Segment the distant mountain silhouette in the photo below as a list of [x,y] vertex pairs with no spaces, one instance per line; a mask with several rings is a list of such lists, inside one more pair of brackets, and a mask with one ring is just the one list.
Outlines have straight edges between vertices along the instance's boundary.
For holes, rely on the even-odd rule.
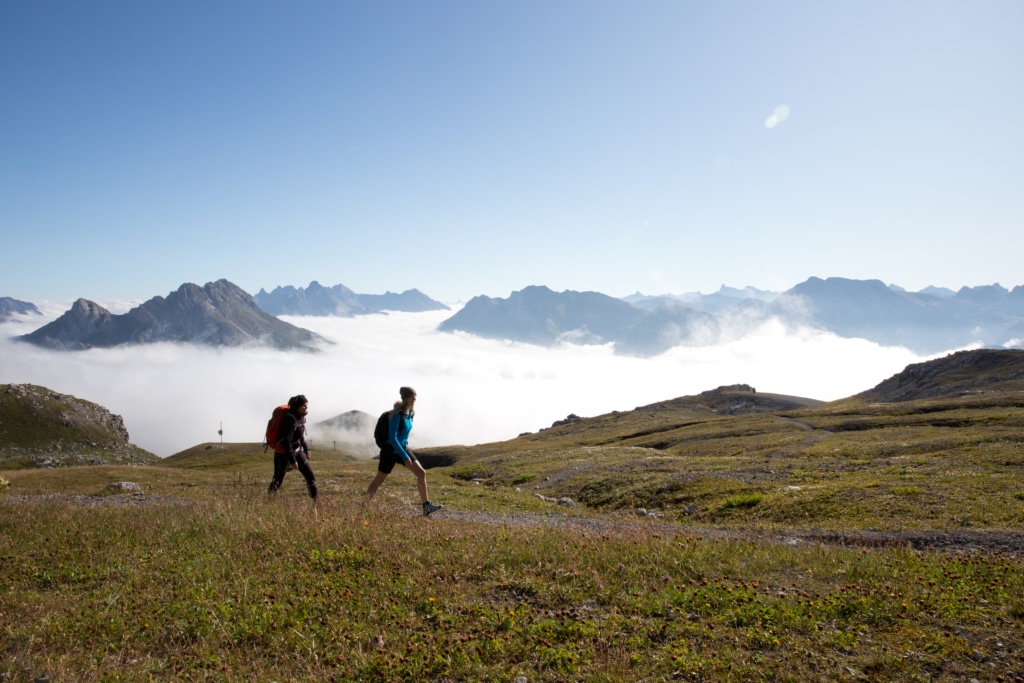
[[779,293],[754,288],[748,286],[741,290],[727,286],[723,284],[718,291],[710,294],[704,294],[697,292],[676,295],[668,294],[653,296],[645,295],[638,292],[623,299],[640,308],[647,310],[652,310],[662,303],[669,302],[699,311],[710,313],[718,313],[739,307],[749,300],[767,302],[776,298]]
[[363,457],[371,457],[377,454],[379,450],[373,440],[373,431],[378,417],[358,410],[352,410],[315,423],[309,426],[309,438],[325,446],[330,443],[332,448],[338,448]]
[[320,338],[310,331],[291,325],[259,309],[252,296],[224,279],[200,287],[191,283],[184,284],[165,298],[158,296],[132,309],[127,314],[115,315],[96,303],[81,298],[61,317],[33,332],[16,339],[59,350],[72,350],[167,341],[216,346],[236,346],[254,343],[285,349],[303,348],[312,349],[312,344]]
[[334,316],[343,317],[385,311],[419,312],[434,310],[448,310],[447,306],[428,297],[416,289],[408,290],[400,294],[389,292],[381,295],[359,294],[341,284],[327,288],[313,280],[306,289],[289,286],[278,287],[269,293],[262,288],[253,298],[261,309],[272,315]]
[[272,315],[301,315],[346,317],[369,312],[360,302],[356,293],[341,284],[328,288],[313,280],[307,288],[297,288],[293,286],[278,287],[269,293],[262,289],[252,297],[260,309]]
[[954,293],[936,288],[914,294],[876,280],[813,277],[779,295],[750,288],[743,290],[724,287],[714,294],[647,296],[637,293],[623,300],[594,292],[554,292],[545,287],[531,286],[500,300],[480,295],[438,326],[440,331],[464,331],[478,336],[546,345],[561,342],[588,344],[614,343],[617,352],[645,355],[657,354],[679,344],[714,342],[722,329],[735,330],[775,318],[788,325],[816,327],[846,338],[862,338],[887,346],[903,346],[923,355],[974,345],[990,347],[1020,347],[1024,338],[1024,286],[1009,291],[999,285],[965,287]]
[[919,294],[924,294],[941,297],[942,298],[951,297],[957,293],[947,288],[936,287],[934,286],[929,286],[919,291]]
[[10,319],[13,315],[20,314],[41,314],[37,307],[32,303],[21,301],[8,297],[0,297],[0,322]]
[[953,297],[897,291],[877,280],[823,279],[813,277],[782,294],[768,305],[767,312],[795,322],[801,322],[825,329],[847,338],[862,338],[889,346],[903,346],[919,353],[936,353],[975,344],[983,346],[1005,346],[1021,336],[1013,331],[1024,322],[1024,287],[1017,286],[1011,293],[999,285],[961,288]]
[[429,297],[415,288],[398,293],[393,293],[389,291],[384,294],[359,294],[358,297],[361,304],[366,308],[373,311],[420,312],[439,310],[451,310],[448,306]]
[[712,317],[669,300],[660,301],[652,310],[645,310],[620,299],[595,292],[564,291],[557,293],[544,286],[532,286],[511,294],[508,299],[497,299],[485,296],[474,297],[457,313],[440,324],[438,329],[445,332],[464,331],[482,337],[511,340],[540,345],[549,345],[564,341],[585,344],[613,343],[617,351],[641,355],[649,355],[662,352],[688,338],[694,324],[714,325]]

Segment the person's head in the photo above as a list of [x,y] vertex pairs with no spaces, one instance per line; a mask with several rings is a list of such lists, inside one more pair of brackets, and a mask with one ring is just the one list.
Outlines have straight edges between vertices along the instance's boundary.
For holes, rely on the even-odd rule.
[[288,401],[288,405],[291,412],[301,415],[305,415],[308,411],[308,399],[302,394],[291,397]]
[[415,403],[417,395],[415,390],[413,388],[406,386],[402,386],[399,391],[403,408],[406,412],[411,411]]

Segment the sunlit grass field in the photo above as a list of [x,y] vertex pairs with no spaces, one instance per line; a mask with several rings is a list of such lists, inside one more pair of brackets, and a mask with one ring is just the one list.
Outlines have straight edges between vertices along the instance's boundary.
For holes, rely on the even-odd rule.
[[875,405],[844,401],[818,408],[732,415],[704,411],[695,399],[680,399],[625,413],[611,414],[499,444],[468,449],[433,449],[456,457],[456,464],[446,469],[452,476],[480,480],[499,489],[514,486],[555,498],[567,496],[601,510],[657,509],[666,519],[685,526],[760,524],[807,528],[900,530],[981,528],[1024,530],[1024,400],[1019,393],[1002,393],[978,399]]
[[[432,497],[446,509],[423,519],[411,473],[396,470],[370,507],[361,503],[376,464],[314,447],[313,459],[323,495],[314,508],[295,472],[275,499],[266,497],[272,459],[255,445],[203,445],[153,466],[9,470],[0,515],[0,674],[11,681],[253,680],[258,681],[838,681],[1014,681],[1024,677],[1024,559],[1010,552],[825,544],[800,539],[799,530],[965,530],[1021,534],[1024,499],[1021,407],[1012,395],[977,403],[826,407],[769,414],[729,415],[671,403],[540,432],[501,444],[424,450],[424,455],[454,458],[454,464],[428,471]],[[111,494],[109,483],[139,482],[141,496]],[[572,507],[538,498],[571,498]]]

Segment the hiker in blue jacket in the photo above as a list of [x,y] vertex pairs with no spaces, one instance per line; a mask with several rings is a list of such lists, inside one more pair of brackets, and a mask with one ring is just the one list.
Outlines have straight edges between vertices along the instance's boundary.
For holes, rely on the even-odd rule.
[[309,463],[309,449],[305,439],[305,423],[308,410],[308,400],[302,394],[289,398],[288,405],[289,410],[280,419],[277,443],[272,444],[274,451],[274,474],[268,489],[268,494],[276,494],[289,470],[298,469],[305,479],[310,497],[316,502],[318,491],[314,473]]
[[424,515],[428,515],[442,508],[440,504],[430,503],[424,467],[407,447],[415,413],[414,408],[417,396],[415,391],[410,387],[404,386],[400,388],[401,400],[396,402],[388,423],[388,439],[386,445],[380,449],[378,472],[368,488],[366,502],[370,502],[379,488],[399,461],[414,473],[417,478],[417,485]]

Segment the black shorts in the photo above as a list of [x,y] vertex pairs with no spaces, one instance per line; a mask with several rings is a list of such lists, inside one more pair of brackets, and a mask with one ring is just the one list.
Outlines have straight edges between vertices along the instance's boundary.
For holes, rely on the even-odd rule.
[[[396,464],[402,463],[401,459],[398,453],[389,448],[380,450],[378,471],[389,475],[393,470]],[[416,460],[415,455],[410,451],[408,451],[412,460]]]

